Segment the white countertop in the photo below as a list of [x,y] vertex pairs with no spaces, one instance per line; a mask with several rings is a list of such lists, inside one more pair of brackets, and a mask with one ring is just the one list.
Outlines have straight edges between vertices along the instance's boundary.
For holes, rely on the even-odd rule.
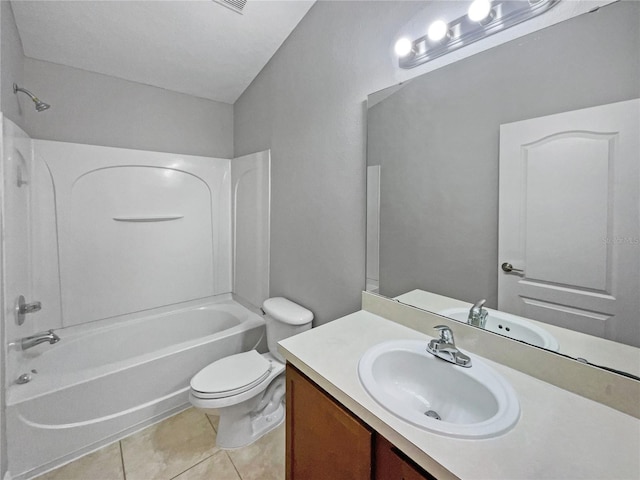
[[506,378],[517,392],[521,408],[521,417],[514,429],[496,438],[477,440],[449,438],[420,429],[392,415],[369,396],[358,381],[357,367],[360,357],[369,347],[387,340],[400,339],[424,339],[426,344],[431,337],[365,311],[360,311],[280,342],[280,350],[284,357],[370,426],[388,439],[424,468],[438,478],[487,479],[640,479],[640,420],[486,359],[482,359]]

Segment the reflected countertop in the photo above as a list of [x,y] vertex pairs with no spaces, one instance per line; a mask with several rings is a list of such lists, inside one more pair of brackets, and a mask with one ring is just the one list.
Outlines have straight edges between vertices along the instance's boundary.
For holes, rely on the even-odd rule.
[[[556,338],[560,346],[559,353],[575,358],[583,358],[592,364],[599,365],[631,373],[636,376],[640,376],[640,348],[627,345],[531,319],[526,317],[527,321],[547,331]],[[434,313],[451,308],[471,308],[472,304],[467,302],[422,290],[416,289],[393,298],[404,304],[419,308]]]
[[426,345],[431,337],[366,311],[362,310],[280,342],[280,350],[285,358],[370,426],[388,439],[424,468],[438,478],[485,479],[555,479],[640,478],[640,420],[487,359],[482,359],[508,380],[517,393],[521,408],[521,416],[516,426],[506,434],[491,439],[469,440],[444,437],[421,429],[401,420],[384,409],[368,395],[359,382],[357,368],[360,357],[373,345],[393,339],[423,339]]

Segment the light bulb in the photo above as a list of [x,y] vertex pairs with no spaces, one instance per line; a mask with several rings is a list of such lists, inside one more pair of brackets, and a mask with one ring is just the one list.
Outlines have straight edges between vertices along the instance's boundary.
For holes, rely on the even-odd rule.
[[481,22],[489,16],[491,12],[491,0],[474,0],[470,6],[468,10],[468,15],[469,19],[475,22]]
[[443,39],[447,36],[448,30],[448,26],[445,22],[441,20],[437,20],[432,23],[431,24],[428,29],[427,35],[430,40],[435,42],[439,41]]
[[408,38],[404,37],[399,39],[398,39],[395,45],[394,49],[396,54],[400,57],[404,57],[410,53],[413,48],[412,42]]

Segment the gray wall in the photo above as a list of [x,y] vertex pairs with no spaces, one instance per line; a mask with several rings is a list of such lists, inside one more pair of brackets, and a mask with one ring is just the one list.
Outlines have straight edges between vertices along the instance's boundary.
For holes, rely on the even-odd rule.
[[383,295],[393,296],[419,288],[471,302],[486,298],[494,308],[497,302],[498,188],[499,124],[640,97],[640,2],[622,2],[573,19],[500,46],[414,79],[402,89],[371,108],[368,117],[369,164],[382,164],[380,257],[380,290]]
[[360,294],[365,285],[365,101],[368,94],[394,82],[394,66],[388,55],[389,47],[396,29],[425,5],[420,2],[317,2],[235,105],[235,156],[272,148],[272,193],[270,294],[285,296],[311,309],[316,316],[316,325],[360,309]]
[[24,67],[24,85],[44,101],[52,105],[51,109],[40,113],[36,112],[27,97],[21,98],[28,132],[33,138],[127,148],[228,158],[233,158],[233,109],[232,105],[191,96],[91,72],[27,58]]
[[13,93],[12,86],[14,82],[23,87],[23,70],[24,58],[22,44],[18,33],[10,3],[4,0],[0,2],[0,16],[1,20],[0,31],[0,110],[7,117],[24,129],[25,119],[21,111],[18,97]]

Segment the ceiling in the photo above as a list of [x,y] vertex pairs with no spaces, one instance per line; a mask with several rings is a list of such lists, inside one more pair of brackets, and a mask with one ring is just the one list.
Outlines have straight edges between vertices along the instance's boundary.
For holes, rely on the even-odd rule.
[[12,6],[25,56],[120,78],[226,103],[234,103],[256,76],[311,7],[316,0],[275,1],[267,0],[248,0],[242,15],[210,0],[94,1],[44,1],[12,0]]

